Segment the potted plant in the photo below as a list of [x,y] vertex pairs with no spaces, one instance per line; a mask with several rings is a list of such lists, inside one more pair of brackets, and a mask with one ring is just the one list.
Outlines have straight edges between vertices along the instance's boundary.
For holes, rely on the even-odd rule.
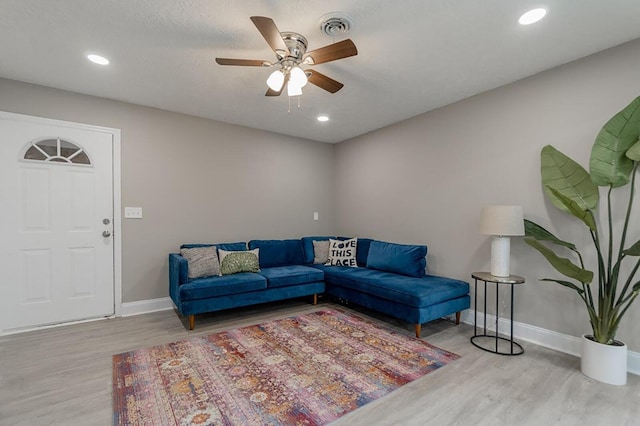
[[[640,266],[640,242],[638,235],[632,236],[628,234],[634,200],[634,190],[640,156],[640,96],[606,123],[597,136],[592,148],[588,172],[576,162],[549,145],[543,148],[541,154],[541,175],[544,192],[554,206],[574,216],[586,226],[594,245],[597,262],[597,275],[585,266],[581,253],[574,244],[560,239],[536,223],[525,219],[525,242],[540,252],[557,271],[571,280],[546,278],[541,281],[552,281],[575,291],[584,303],[588,313],[593,335],[584,335],[581,368],[584,374],[602,382],[621,385],[626,384],[627,370],[627,346],[615,339],[621,320],[640,292],[640,281],[633,281]],[[625,211],[615,215],[611,192],[628,185],[628,198]],[[595,213],[600,202],[599,186],[606,188],[606,213],[601,220],[607,224],[604,231],[599,228]],[[570,254],[569,258],[559,255],[557,249]]]

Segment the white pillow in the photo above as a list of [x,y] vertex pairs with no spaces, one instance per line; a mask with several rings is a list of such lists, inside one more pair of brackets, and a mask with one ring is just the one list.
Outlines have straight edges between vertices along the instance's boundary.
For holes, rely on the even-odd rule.
[[357,238],[353,238],[348,240],[339,240],[329,239],[329,252],[328,259],[325,265],[332,266],[338,266],[357,267],[356,253],[357,247]]

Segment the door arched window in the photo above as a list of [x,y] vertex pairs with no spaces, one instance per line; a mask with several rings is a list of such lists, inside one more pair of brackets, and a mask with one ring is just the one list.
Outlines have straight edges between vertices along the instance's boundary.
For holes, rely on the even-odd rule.
[[51,138],[39,139],[31,142],[26,148],[23,158],[24,161],[37,161],[57,163],[64,163],[68,164],[90,166],[91,164],[90,158],[83,148],[72,142],[56,137],[58,138]]

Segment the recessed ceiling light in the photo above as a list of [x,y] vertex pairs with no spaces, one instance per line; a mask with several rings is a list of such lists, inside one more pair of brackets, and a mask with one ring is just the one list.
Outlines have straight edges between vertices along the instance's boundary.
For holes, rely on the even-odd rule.
[[92,62],[101,65],[108,65],[110,61],[106,58],[102,56],[95,54],[90,54],[86,57]]
[[326,115],[319,115],[317,118],[317,120],[321,122],[325,122],[329,121],[329,117]]
[[547,10],[543,8],[537,8],[529,11],[525,13],[520,17],[518,22],[522,25],[528,25],[537,22],[543,18],[547,14]]

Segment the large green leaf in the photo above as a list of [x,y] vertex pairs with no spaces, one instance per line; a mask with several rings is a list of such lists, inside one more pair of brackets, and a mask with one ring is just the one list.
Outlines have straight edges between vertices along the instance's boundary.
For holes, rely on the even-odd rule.
[[544,228],[537,224],[524,218],[525,237],[526,236],[532,237],[539,241],[548,241],[558,245],[566,247],[572,250],[576,250],[576,246],[572,243],[561,240]]
[[562,280],[551,279],[545,278],[546,279],[542,279],[539,281],[555,282],[561,285],[572,289],[576,291],[580,294],[584,293],[584,290],[578,287],[574,284],[570,282]]
[[625,153],[626,157],[633,161],[640,161],[640,140],[638,140],[635,144],[630,147]]
[[618,187],[627,184],[633,167],[633,161],[624,154],[638,141],[640,134],[640,97],[637,97],[634,101],[610,119],[603,127],[597,136],[591,152],[590,163],[590,172],[594,183],[600,186],[609,186]]
[[558,197],[554,195],[550,189],[552,188],[575,202],[582,210],[593,209],[597,207],[599,200],[599,195],[598,188],[593,182],[588,172],[580,165],[550,145],[546,145],[541,152],[541,176],[545,192],[553,204],[558,208],[566,212],[570,213],[569,209]]
[[560,257],[551,250],[533,238],[529,237],[525,237],[524,239],[526,243],[540,252],[557,271],[568,277],[575,279],[584,284],[589,284],[593,279],[594,272],[583,269],[576,265],[568,259]]
[[568,210],[574,216],[582,221],[588,226],[591,231],[596,231],[596,224],[592,214],[587,210],[581,209],[579,205],[571,199],[565,196],[558,191],[552,188],[548,188],[553,194],[553,195],[559,199]]
[[623,251],[624,255],[635,256],[640,256],[640,240],[639,240],[629,248]]

